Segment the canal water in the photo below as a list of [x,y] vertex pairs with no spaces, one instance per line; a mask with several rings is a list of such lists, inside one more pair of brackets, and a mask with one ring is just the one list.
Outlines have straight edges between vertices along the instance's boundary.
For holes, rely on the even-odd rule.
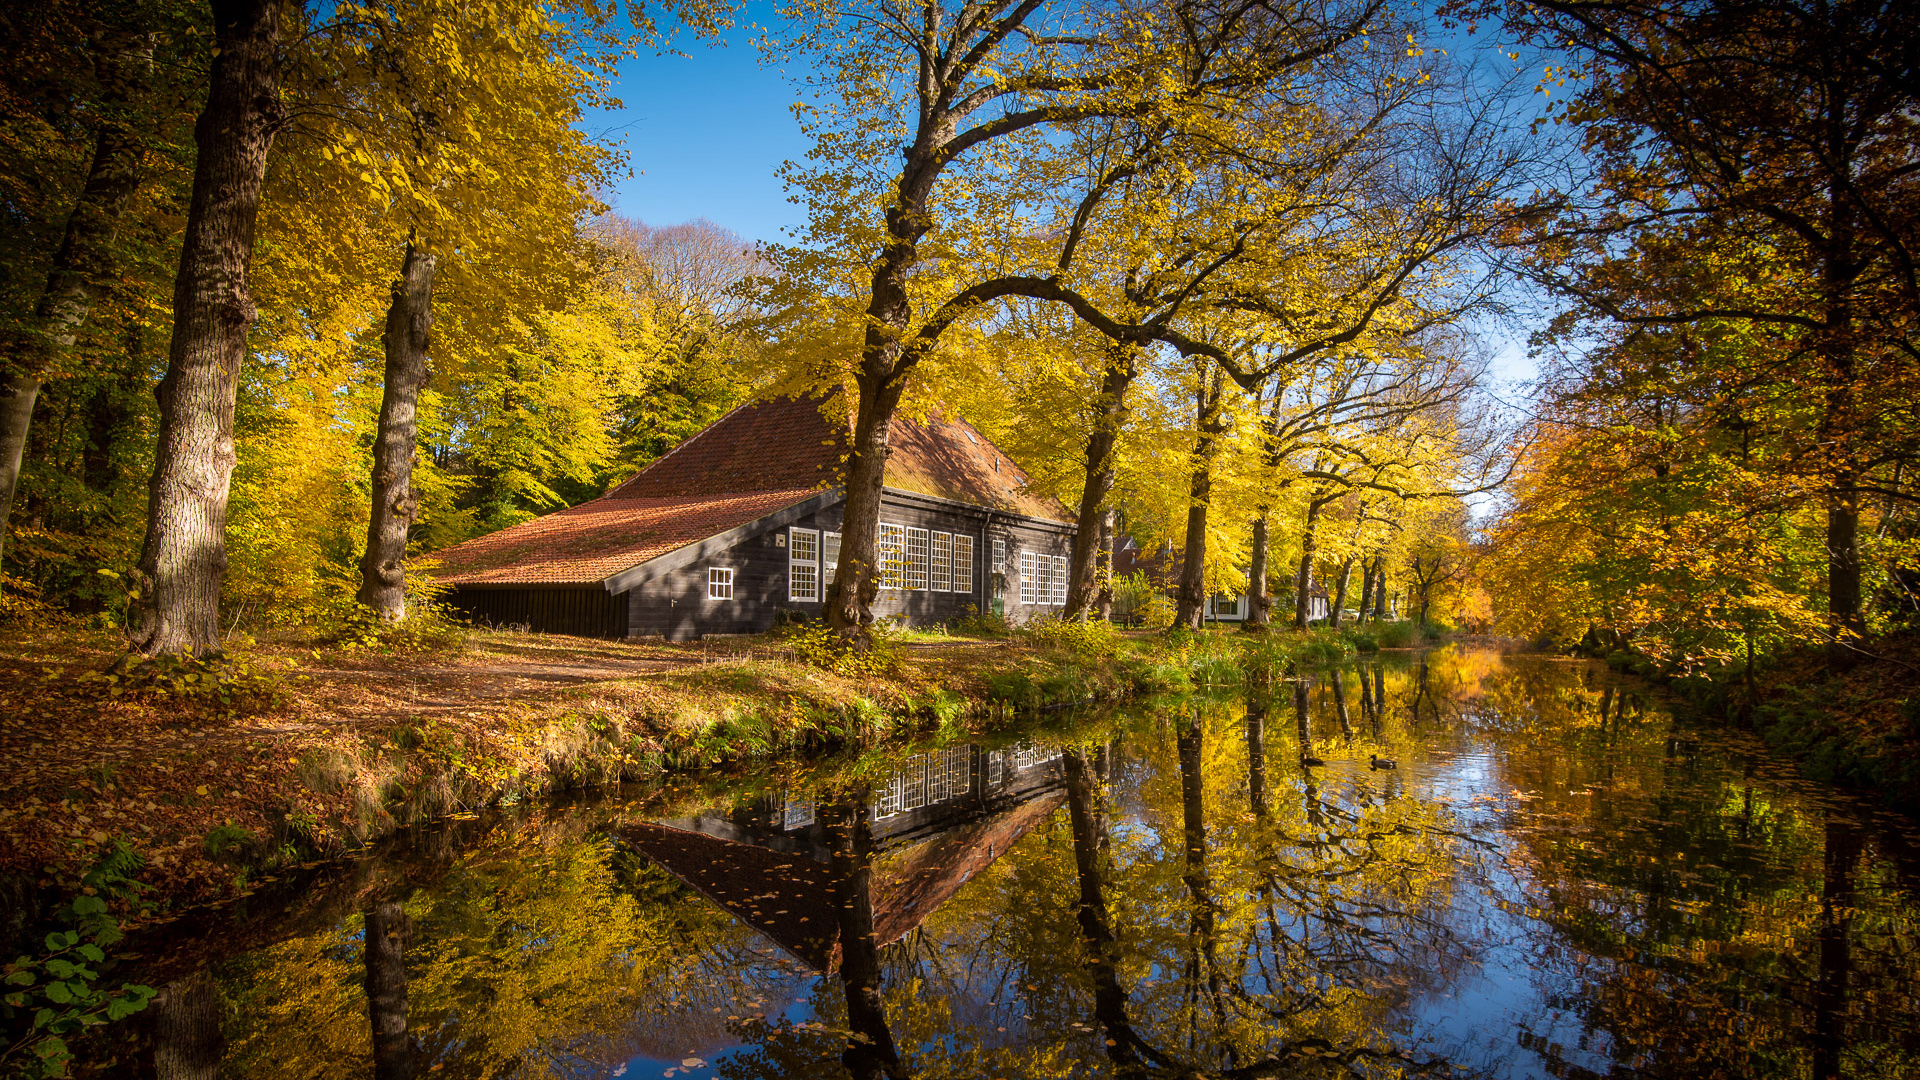
[[113,1067],[156,1055],[179,1075],[242,1077],[1258,1077],[1920,1077],[1920,949],[1910,824],[1802,779],[1746,735],[1678,722],[1655,697],[1585,661],[1450,648],[1277,677],[1240,691],[1167,700],[1108,715],[1057,718],[992,739],[872,757],[814,771],[684,780],[571,807],[518,808],[453,821],[176,931],[148,962],[193,1023],[153,1026]]

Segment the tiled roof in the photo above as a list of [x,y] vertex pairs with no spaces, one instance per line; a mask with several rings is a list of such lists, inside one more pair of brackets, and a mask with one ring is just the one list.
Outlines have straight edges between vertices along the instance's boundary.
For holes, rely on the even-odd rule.
[[658,556],[757,519],[813,496],[813,488],[674,497],[604,498],[564,510],[453,546],[435,554],[442,564],[436,575],[446,584],[599,584],[602,580]]
[[[824,413],[839,399],[781,398],[746,405],[731,412],[613,490],[608,497],[687,495],[716,491],[835,486],[842,481],[850,433],[848,420]],[[1065,520],[1066,512],[1054,499],[1028,491],[1029,477],[976,429],[963,421],[933,417],[924,424],[896,414],[890,429],[886,486],[1054,520]]]
[[[685,545],[763,517],[842,481],[850,425],[825,415],[820,399],[779,398],[736,408],[597,500],[438,551],[440,580],[450,584],[591,584]],[[924,424],[897,415],[891,428],[887,486],[1037,517],[1066,521],[1067,514],[1055,499],[1027,491],[1028,476],[990,442],[965,422],[935,418]]]

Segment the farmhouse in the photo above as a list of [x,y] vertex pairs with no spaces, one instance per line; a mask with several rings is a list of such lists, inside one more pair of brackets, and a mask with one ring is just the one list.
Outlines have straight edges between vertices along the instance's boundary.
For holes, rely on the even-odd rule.
[[[736,408],[601,498],[443,550],[437,577],[451,588],[449,602],[477,621],[586,636],[690,638],[764,631],[783,613],[818,618],[838,564],[844,496],[841,484],[851,425],[818,398],[779,398]],[[879,538],[883,587],[874,614],[916,624],[943,622],[975,611],[996,611],[1016,622],[1058,609],[1065,601],[1072,524],[1058,502],[1028,490],[1028,476],[970,424],[940,416],[923,423],[897,416],[891,426]]]

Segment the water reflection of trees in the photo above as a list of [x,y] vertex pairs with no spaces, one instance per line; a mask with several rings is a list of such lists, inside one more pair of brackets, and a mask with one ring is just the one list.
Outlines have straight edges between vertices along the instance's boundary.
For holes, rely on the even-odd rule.
[[730,1044],[729,1019],[803,994],[808,979],[644,859],[620,851],[604,838],[574,835],[550,842],[527,832],[510,832],[482,847],[433,887],[402,904],[383,900],[359,918],[246,955],[219,969],[229,996],[229,1043],[221,1075],[479,1077],[598,1076],[635,1056],[683,1056],[692,1046]]
[[[820,978],[652,862],[586,830],[504,829],[443,865],[420,893],[367,889],[354,916],[220,965],[220,986],[179,983],[172,1054],[211,1067],[219,1042],[190,1032],[196,1002],[226,998],[225,1076],[599,1076],[618,1063],[728,1050],[716,1068],[731,1080],[1021,1076],[1225,1077],[1456,1074],[1472,1059],[1494,1072],[1580,1076],[1617,1066],[1659,1076],[1905,1076],[1918,1074],[1912,1016],[1920,1012],[1911,887],[1879,835],[1835,814],[1812,792],[1768,772],[1748,745],[1677,726],[1655,701],[1590,666],[1438,650],[1420,660],[1256,680],[1243,701],[1185,701],[1075,737],[1047,799],[1025,803],[1033,827],[993,834],[1018,840],[967,864],[973,879],[899,940],[901,892],[885,896],[887,929],[876,935],[876,891],[926,850],[876,845],[871,796],[858,777],[825,778],[813,792],[831,890],[837,957]],[[1558,1025],[1497,1011],[1473,1017],[1482,1045],[1444,1047],[1451,1064],[1430,1060],[1422,1011],[1456,992],[1489,939],[1524,958],[1539,1002],[1571,1019]],[[1369,753],[1401,758],[1407,770],[1369,772]],[[1442,793],[1468,781],[1480,799],[1448,805]]]
[[1518,1040],[1554,1071],[1577,1076],[1582,1056],[1661,1076],[1905,1077],[1920,1073],[1911,1021],[1884,1026],[1877,1017],[1915,1015],[1920,1001],[1911,890],[1892,887],[1897,870],[1863,844],[1859,830],[1816,791],[1768,766],[1764,749],[1739,734],[1681,724],[1645,692],[1593,666],[1531,659],[1475,673],[1469,694],[1454,693],[1455,721],[1495,745],[1497,787],[1515,796],[1498,825],[1508,842],[1500,900],[1510,914],[1546,925],[1552,934],[1529,933],[1529,964],[1542,999],[1577,1022],[1573,1038],[1519,1018]]

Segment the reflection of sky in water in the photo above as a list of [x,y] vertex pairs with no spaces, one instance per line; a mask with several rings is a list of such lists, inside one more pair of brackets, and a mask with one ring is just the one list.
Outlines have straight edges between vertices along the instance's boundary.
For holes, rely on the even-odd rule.
[[[1308,806],[1290,690],[1277,695],[1266,718],[1267,802],[1296,834],[1338,830],[1402,806],[1439,810],[1430,841],[1450,860],[1443,882],[1408,909],[1360,917],[1364,930],[1391,938],[1362,961],[1362,976],[1381,978],[1375,1036],[1417,1059],[1438,1058],[1491,1080],[1636,1071],[1682,1076],[1620,1041],[1618,1004],[1595,1001],[1595,987],[1625,1000],[1670,988],[1676,967],[1659,959],[1662,948],[1718,944],[1701,924],[1711,898],[1723,894],[1758,902],[1729,920],[1774,939],[1783,981],[1757,983],[1765,1008],[1726,1002],[1781,1047],[1782,1075],[1804,1075],[1808,985],[1819,951],[1804,910],[1824,885],[1818,837],[1825,806],[1847,801],[1790,780],[1737,739],[1702,732],[1669,738],[1670,719],[1650,709],[1594,727],[1606,677],[1582,665],[1518,660],[1535,682],[1506,686],[1498,708],[1477,696],[1498,665],[1483,658],[1450,674],[1461,695],[1411,723],[1411,674],[1391,667],[1384,715],[1358,702],[1366,680],[1348,676],[1352,738],[1345,737],[1319,679],[1311,699],[1314,751],[1328,763],[1310,771],[1319,809]],[[1103,1063],[1102,1037],[1079,977],[1078,937],[1069,810],[1061,806],[966,880],[943,906],[881,955],[893,992],[917,978],[917,999],[949,1008],[951,1031],[917,1030],[903,1050],[1066,1047],[1084,1067]],[[806,1029],[819,1062],[803,1075],[836,1076],[839,1041],[814,1029],[844,1023],[839,980],[818,976],[733,916],[731,987],[716,983],[670,1009],[655,1001],[635,1002],[648,1033],[637,1054],[612,1067],[573,1057],[571,1075],[743,1077],[746,1057],[770,1045],[765,1024]],[[1106,887],[1117,920],[1141,917],[1133,904],[1152,887],[1179,894],[1183,843],[1180,775],[1168,716],[1146,716],[1119,740],[1109,774],[1110,844],[1156,885],[1119,876]],[[1252,840],[1243,706],[1228,701],[1209,708],[1205,739],[1207,768],[1241,770],[1207,780],[1209,860],[1221,889],[1248,880]],[[1878,980],[1879,997],[1912,991],[1916,974],[1896,957],[1912,944],[1906,894],[1876,845],[1861,864],[1859,898],[1896,937],[1876,945],[1879,967],[1853,977]],[[1182,974],[1165,954],[1125,954],[1122,967],[1135,1025],[1160,1024]],[[1912,1018],[1882,1018],[1877,1030],[1890,1069],[1860,1075],[1899,1076],[1917,1041]],[[1326,936],[1311,908],[1283,909],[1276,931],[1295,941]],[[1566,933],[1566,918],[1585,918],[1618,947],[1596,956]],[[1158,927],[1130,927],[1122,948],[1138,946],[1144,929],[1177,939],[1187,916],[1167,908]],[[1254,996],[1290,990],[1249,970],[1240,985]],[[1281,865],[1311,867],[1310,845],[1276,850]],[[1366,757],[1376,751],[1399,758],[1400,769],[1372,772]],[[1546,895],[1568,896],[1580,911],[1539,911]],[[1720,975],[1711,949],[1688,960],[1703,975]],[[1009,903],[1052,903],[1059,925]],[[1797,893],[1801,909],[1782,902],[1775,926],[1767,897]],[[1528,702],[1546,692],[1562,706],[1530,716]],[[1867,888],[1869,872],[1894,879],[1890,890]],[[1690,1031],[1654,1030],[1654,1038],[1688,1042]],[[1718,841],[1725,867],[1704,861]]]

